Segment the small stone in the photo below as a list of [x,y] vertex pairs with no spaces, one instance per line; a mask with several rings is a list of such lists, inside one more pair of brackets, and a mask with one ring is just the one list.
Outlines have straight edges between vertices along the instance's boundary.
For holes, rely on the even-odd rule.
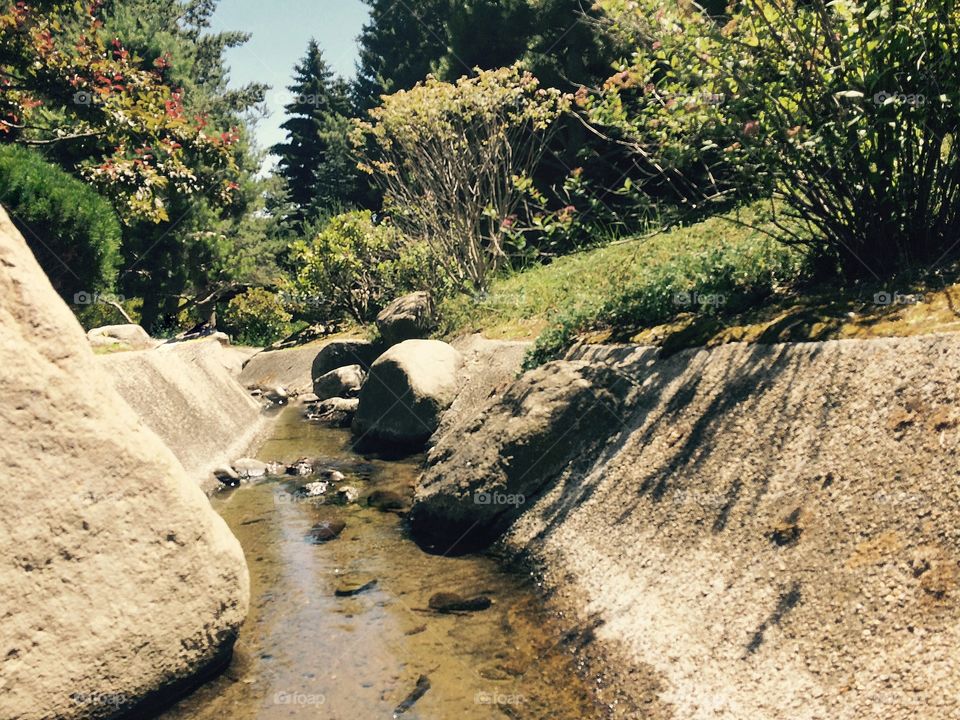
[[396,492],[383,490],[378,490],[369,495],[367,501],[368,506],[372,507],[385,512],[403,510],[407,504],[403,497]]
[[317,481],[306,484],[295,493],[301,497],[316,497],[324,495],[327,491],[329,486],[327,482],[321,481]]
[[377,578],[365,581],[346,581],[337,588],[334,593],[336,597],[350,597],[358,595],[373,589],[377,586]]
[[470,598],[465,598],[456,593],[446,592],[441,592],[433,595],[430,599],[428,604],[430,608],[440,613],[471,612],[481,611],[489,608],[492,604],[491,599],[485,596],[477,596]]
[[360,401],[356,398],[332,398],[311,405],[307,412],[307,418],[334,427],[350,427]]
[[251,458],[241,458],[233,463],[233,470],[242,478],[254,478],[266,476],[269,466],[265,463]]
[[271,402],[279,405],[286,404],[289,400],[289,395],[285,388],[279,386],[269,390],[264,393],[264,397]]
[[301,458],[295,462],[286,469],[286,474],[300,476],[305,476],[313,474],[314,468],[312,461],[305,458]]
[[315,525],[309,532],[307,536],[307,540],[315,544],[325,543],[338,537],[342,532],[347,524],[341,520],[335,519],[323,521]]
[[342,482],[346,479],[345,475],[341,472],[337,470],[329,470],[329,469],[319,473],[324,477],[330,482],[334,483],[338,483]]
[[237,487],[240,483],[240,475],[233,468],[227,467],[218,467],[213,472],[214,477],[220,482],[229,487]]
[[338,488],[336,494],[338,500],[344,503],[352,503],[356,502],[359,496],[359,491],[353,486],[346,485]]

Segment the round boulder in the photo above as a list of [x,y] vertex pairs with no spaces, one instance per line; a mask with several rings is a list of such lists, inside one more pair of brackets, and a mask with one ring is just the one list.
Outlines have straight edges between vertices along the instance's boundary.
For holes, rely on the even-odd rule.
[[367,370],[383,350],[381,345],[362,339],[344,339],[329,342],[321,349],[315,357],[312,364],[311,377],[318,378],[335,369],[351,365],[358,365]]
[[357,412],[353,421],[353,430],[361,447],[389,446],[411,448],[423,445],[439,425],[440,417],[456,397],[463,359],[460,353],[447,343],[431,340],[407,340],[391,348],[376,360],[360,393]]
[[378,315],[376,321],[378,329],[385,343],[391,346],[410,339],[417,339],[426,337],[433,328],[435,320],[434,310],[432,301],[428,293],[423,291],[413,293],[397,298],[384,308]]

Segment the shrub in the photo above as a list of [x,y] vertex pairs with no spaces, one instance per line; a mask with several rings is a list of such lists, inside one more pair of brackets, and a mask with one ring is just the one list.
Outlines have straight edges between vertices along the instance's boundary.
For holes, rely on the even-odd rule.
[[285,308],[282,299],[278,294],[262,288],[252,288],[230,300],[223,314],[222,323],[224,327],[238,343],[257,346],[268,345],[290,334],[292,316]]
[[[773,158],[778,190],[795,216],[816,235],[822,267],[839,267],[847,277],[889,275],[903,268],[941,259],[955,244],[960,228],[960,150],[956,142],[959,120],[956,78],[960,72],[960,7],[948,0],[887,1],[747,0],[736,18],[737,34],[726,41],[740,55],[736,72],[745,92],[761,97],[761,112],[748,120],[760,148]],[[790,234],[794,242],[805,238]]]
[[701,210],[701,206],[767,194],[771,188],[766,159],[744,147],[739,117],[754,117],[759,103],[754,92],[729,75],[727,65],[737,54],[727,41],[734,25],[726,26],[703,9],[708,3],[664,2],[657,0],[600,0],[611,33],[634,49],[630,57],[617,63],[616,71],[596,93],[581,89],[575,100],[599,132],[604,133],[630,153],[637,163],[623,190],[639,187],[644,193],[688,210]]
[[632,33],[639,50],[597,97],[582,93],[580,99],[596,121],[619,129],[650,173],[649,185],[668,186],[693,203],[708,197],[775,191],[785,202],[787,223],[778,229],[783,241],[813,247],[820,270],[850,277],[887,275],[939,259],[951,252],[960,229],[960,150],[956,142],[958,126],[956,79],[960,66],[960,7],[946,0],[894,3],[887,0],[748,0],[730,6],[729,15],[714,19],[696,4],[676,2],[656,8],[650,0],[601,0],[617,27]]
[[429,290],[435,294],[442,292],[427,245],[411,243],[389,222],[374,224],[370,211],[353,211],[332,218],[310,243],[300,242],[293,247],[296,274],[288,290],[291,302],[301,314],[325,321],[338,321],[348,317],[362,324],[373,320],[384,305],[399,295],[415,290]]
[[119,259],[120,225],[109,203],[91,188],[44,160],[38,152],[21,146],[0,145],[0,201],[7,210],[54,286],[65,300],[73,303],[75,295],[83,293],[92,298],[98,291],[108,291],[113,284]]
[[505,265],[518,246],[526,201],[539,203],[531,179],[558,117],[569,105],[569,99],[556,90],[542,90],[536,78],[516,67],[477,72],[476,76],[446,84],[432,77],[412,89],[384,97],[382,106],[371,111],[371,122],[359,122],[354,140],[364,159],[363,166],[385,190],[385,203],[401,229],[411,237],[428,242],[441,269],[459,289],[486,290],[490,276]]

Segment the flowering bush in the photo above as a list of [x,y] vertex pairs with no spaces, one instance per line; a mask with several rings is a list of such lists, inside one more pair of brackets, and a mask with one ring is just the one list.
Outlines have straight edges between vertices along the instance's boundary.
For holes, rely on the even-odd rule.
[[0,12],[0,141],[48,147],[70,140],[84,149],[78,171],[112,199],[124,219],[168,220],[167,197],[174,192],[187,196],[204,193],[220,204],[230,203],[236,190],[236,162],[231,148],[240,138],[236,129],[213,129],[205,116],[192,116],[184,110],[182,91],[168,77],[169,58],[161,56],[151,62],[130,52],[119,38],[105,37],[100,13],[102,2],[77,3],[59,1],[40,3],[10,2]]
[[384,188],[386,205],[404,233],[429,244],[440,267],[456,286],[484,290],[491,275],[505,265],[513,253],[524,251],[517,241],[523,238],[524,202],[537,202],[530,180],[558,118],[570,105],[570,98],[555,90],[541,88],[537,79],[517,66],[484,72],[449,83],[430,77],[412,89],[384,97],[382,105],[370,112],[370,120],[359,123],[353,138],[363,157],[362,166]]

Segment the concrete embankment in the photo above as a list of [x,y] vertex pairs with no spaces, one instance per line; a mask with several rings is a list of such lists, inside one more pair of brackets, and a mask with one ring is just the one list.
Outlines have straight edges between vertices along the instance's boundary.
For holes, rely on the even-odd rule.
[[539,566],[553,605],[587,631],[582,636],[619,678],[603,691],[624,717],[727,718],[956,718],[960,712],[960,666],[954,654],[960,634],[960,383],[960,337],[925,337],[766,346],[731,345],[659,358],[650,348],[589,349],[520,377],[438,436],[419,487],[411,524],[418,537],[438,547],[459,537],[437,537],[437,519],[450,521],[449,533],[467,531],[480,545],[508,525],[503,546]]
[[210,489],[210,471],[245,454],[253,442],[265,429],[266,421],[259,403],[251,397],[239,380],[242,364],[250,354],[246,351],[222,345],[217,340],[196,340],[162,345],[153,350],[116,353],[97,357],[98,362],[108,373],[115,388],[144,423],[164,441],[192,477],[201,482],[206,490]]

